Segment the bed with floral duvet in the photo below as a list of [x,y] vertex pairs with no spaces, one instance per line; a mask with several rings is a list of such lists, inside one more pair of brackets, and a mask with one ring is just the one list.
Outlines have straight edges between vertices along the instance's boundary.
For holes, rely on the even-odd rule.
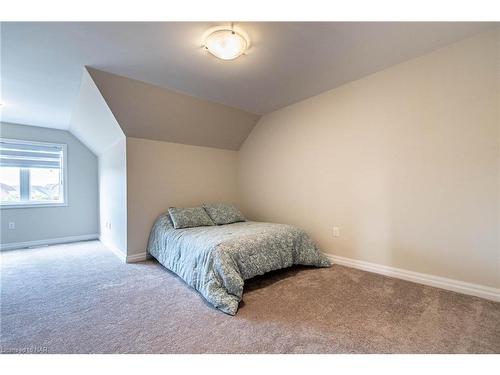
[[248,221],[237,222],[223,225],[214,225],[175,229],[169,212],[159,215],[153,226],[148,243],[148,252],[169,270],[181,277],[187,284],[198,291],[214,307],[230,315],[235,315],[242,297],[245,280],[270,271],[297,265],[324,267],[330,266],[330,262],[318,249],[307,234],[303,230],[289,225]]

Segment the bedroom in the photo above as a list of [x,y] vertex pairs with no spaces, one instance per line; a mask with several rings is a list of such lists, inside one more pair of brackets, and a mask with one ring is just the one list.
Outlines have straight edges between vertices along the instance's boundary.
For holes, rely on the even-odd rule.
[[348,353],[499,354],[500,350],[500,25],[496,21],[426,22],[388,22],[332,19],[327,22],[298,22],[307,18],[214,22],[215,16],[205,21],[110,22],[113,18],[92,22],[25,22],[5,18],[1,26],[1,247],[1,352],[7,354],[39,353],[240,354],[333,354]]

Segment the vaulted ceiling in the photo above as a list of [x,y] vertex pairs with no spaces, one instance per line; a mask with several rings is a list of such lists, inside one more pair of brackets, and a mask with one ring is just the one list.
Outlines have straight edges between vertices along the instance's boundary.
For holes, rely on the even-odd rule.
[[106,23],[2,23],[1,28],[1,55],[2,120],[17,123],[67,129],[78,97],[83,68],[87,66],[146,82],[203,99],[257,114],[266,113],[317,94],[474,34],[495,25],[490,23],[236,23],[250,36],[251,46],[246,55],[233,61],[221,61],[210,55],[201,47],[204,31],[217,24],[168,22],[160,23]]
[[89,68],[87,70],[107,105],[126,136],[194,145],[233,150],[238,150],[261,116],[238,109],[200,99],[169,90],[161,87],[95,69]]

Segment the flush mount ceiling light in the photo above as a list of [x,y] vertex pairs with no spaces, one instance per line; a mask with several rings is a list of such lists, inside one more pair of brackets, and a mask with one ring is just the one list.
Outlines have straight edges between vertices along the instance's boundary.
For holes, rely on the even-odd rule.
[[248,41],[242,34],[230,29],[223,29],[215,31],[208,35],[205,41],[205,48],[213,55],[223,60],[232,60],[238,57],[244,53],[248,46]]

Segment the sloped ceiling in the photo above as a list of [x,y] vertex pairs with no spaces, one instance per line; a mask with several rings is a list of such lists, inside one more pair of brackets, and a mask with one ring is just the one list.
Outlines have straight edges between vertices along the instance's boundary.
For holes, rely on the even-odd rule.
[[125,136],[122,130],[87,70],[84,68],[76,106],[73,112],[70,124],[69,131],[88,147],[92,151],[97,155],[104,153],[109,148],[120,140],[124,140]]
[[238,150],[261,116],[234,108],[200,99],[146,83],[95,69],[86,68],[105,100],[126,136],[194,145],[233,150]]
[[265,22],[235,23],[235,27],[242,27],[250,37],[251,45],[245,56],[232,61],[222,61],[212,56],[201,47],[204,33],[211,27],[225,23],[201,22],[10,22],[1,24],[1,54],[2,100],[5,104],[0,111],[4,121],[63,129],[67,129],[78,96],[83,66],[88,66],[146,82],[207,100],[259,114],[263,114],[312,96],[467,37],[493,26],[496,23],[452,22],[353,22]]

